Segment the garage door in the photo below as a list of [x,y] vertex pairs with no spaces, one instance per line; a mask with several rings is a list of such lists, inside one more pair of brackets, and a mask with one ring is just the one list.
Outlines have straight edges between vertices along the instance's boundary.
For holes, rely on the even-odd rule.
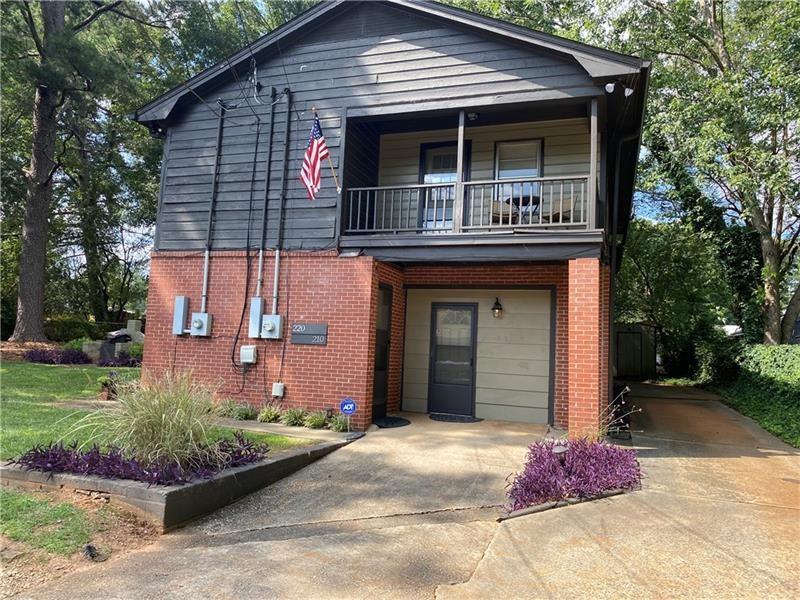
[[[547,290],[496,290],[408,289],[407,301],[403,383],[403,409],[415,412],[429,412],[432,308],[434,304],[477,304],[477,315],[474,388],[474,415],[481,418],[536,423],[549,423],[551,343],[551,292]],[[494,319],[490,310],[498,297],[504,309],[502,318]]]

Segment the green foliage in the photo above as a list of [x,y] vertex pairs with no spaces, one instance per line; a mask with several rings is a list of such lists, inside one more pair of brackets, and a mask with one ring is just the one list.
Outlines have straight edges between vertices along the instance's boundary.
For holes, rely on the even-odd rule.
[[308,428],[317,429],[323,428],[326,424],[327,418],[325,411],[317,411],[315,412],[309,412],[305,417],[303,421],[303,425]]
[[131,358],[135,358],[141,360],[143,359],[144,345],[143,343],[131,343],[131,344],[128,350],[128,353]]
[[73,350],[82,351],[83,345],[84,343],[93,341],[88,337],[79,337],[81,338],[74,339],[67,342],[63,345],[63,350]]
[[739,377],[731,383],[713,388],[734,408],[757,421],[763,428],[795,447],[800,448],[800,345],[783,345],[779,346],[753,345],[745,348],[741,354]]
[[54,554],[65,555],[71,554],[90,541],[92,530],[91,524],[84,511],[71,504],[64,502],[57,503],[19,492],[7,490],[0,490],[0,533],[11,539]]
[[303,408],[287,408],[282,414],[279,421],[285,425],[294,426],[303,426],[306,412]]
[[342,414],[337,414],[332,417],[329,421],[329,427],[332,431],[339,432],[344,432],[348,431],[348,420],[346,416]]
[[738,373],[738,354],[741,346],[737,340],[728,338],[717,330],[715,330],[699,338],[695,344],[696,366],[694,373],[695,379],[700,385],[721,384],[732,381]]
[[81,319],[64,317],[50,319],[45,322],[45,332],[49,340],[60,342],[64,342],[81,338],[86,338],[90,340],[103,338],[106,332],[104,328],[92,322]]
[[658,326],[661,331],[659,338],[662,348],[662,356],[670,374],[690,374],[695,365],[696,346],[701,340],[714,338],[717,325],[721,325],[726,313],[726,303],[729,296],[713,249],[688,226],[677,222],[657,223],[641,219],[632,221],[628,242],[615,288],[616,320],[622,322],[646,322]]
[[174,375],[168,373],[160,377],[151,377],[143,382],[133,382],[117,385],[117,402],[113,408],[97,411],[81,419],[65,437],[70,438],[74,435],[88,431],[90,442],[111,440],[132,457],[151,462],[176,462],[184,466],[190,466],[197,461],[219,461],[216,445],[211,444],[215,424],[216,414],[213,398],[214,390],[194,380],[189,373]]
[[268,404],[263,407],[257,416],[257,421],[264,423],[273,423],[278,421],[281,416],[281,412],[279,407],[274,404]]
[[258,412],[256,408],[246,403],[240,403],[233,399],[227,399],[217,405],[217,412],[220,416],[237,420],[252,420],[256,418]]

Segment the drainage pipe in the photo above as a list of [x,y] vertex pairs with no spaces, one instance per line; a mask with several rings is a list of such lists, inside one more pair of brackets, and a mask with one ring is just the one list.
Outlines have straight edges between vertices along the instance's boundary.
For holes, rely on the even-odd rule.
[[272,303],[272,315],[277,314],[278,304],[279,277],[280,263],[280,254],[282,247],[283,215],[285,201],[287,193],[288,162],[291,109],[292,105],[291,91],[288,87],[284,89],[284,94],[286,98],[286,114],[284,135],[283,164],[281,190],[279,206],[276,243]]
[[219,103],[220,111],[216,139],[216,149],[214,165],[214,171],[206,234],[206,240],[204,256],[203,278],[200,313],[205,313],[207,304],[210,254],[212,242],[212,237],[213,219],[218,187],[219,167],[223,129],[226,110],[225,106]]
[[276,91],[273,86],[271,89],[269,127],[267,152],[266,163],[265,184],[264,197],[262,212],[262,219],[259,242],[258,268],[257,270],[258,276],[255,297],[261,297],[263,278],[263,262],[265,243],[268,203],[271,175],[272,146],[274,129],[274,117],[276,98]]

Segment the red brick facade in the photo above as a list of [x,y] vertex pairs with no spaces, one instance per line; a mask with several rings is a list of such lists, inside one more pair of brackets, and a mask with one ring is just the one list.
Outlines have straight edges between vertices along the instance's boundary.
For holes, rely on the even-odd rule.
[[[255,294],[257,260],[251,259],[249,288],[245,294],[245,251],[218,251],[212,253],[209,288],[208,312],[214,317],[211,338],[176,337],[171,334],[173,301],[176,294],[190,297],[190,312],[199,310],[203,256],[196,252],[160,252],[153,255],[148,303],[148,329],[144,365],[147,372],[192,369],[196,376],[219,387],[219,395],[259,404],[269,400],[273,381],[283,381],[287,387],[283,404],[319,410],[337,406],[344,396],[353,396],[360,406],[352,424],[361,429],[371,422],[372,374],[379,284],[393,286],[388,411],[400,410],[406,286],[430,285],[448,287],[547,287],[554,290],[556,307],[554,379],[555,424],[576,434],[596,432],[601,403],[607,401],[608,371],[608,269],[596,259],[579,259],[558,263],[527,263],[496,265],[417,265],[401,268],[366,257],[339,258],[334,251],[313,253],[295,252],[282,254],[278,313],[285,315],[287,322],[329,323],[328,346],[291,345],[288,335],[282,341],[254,340],[247,338],[247,312],[241,327],[239,341],[234,344],[243,302]],[[231,352],[237,361],[241,344],[256,344],[259,353],[257,365],[243,377],[232,370]],[[273,258],[270,254],[264,264],[263,296],[268,307],[272,283]]]

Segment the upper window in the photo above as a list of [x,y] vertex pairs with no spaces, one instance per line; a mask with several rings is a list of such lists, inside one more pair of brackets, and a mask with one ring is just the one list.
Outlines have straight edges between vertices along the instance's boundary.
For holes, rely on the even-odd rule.
[[541,140],[527,140],[523,141],[503,142],[497,143],[496,166],[496,179],[514,179],[533,178],[541,176]]

